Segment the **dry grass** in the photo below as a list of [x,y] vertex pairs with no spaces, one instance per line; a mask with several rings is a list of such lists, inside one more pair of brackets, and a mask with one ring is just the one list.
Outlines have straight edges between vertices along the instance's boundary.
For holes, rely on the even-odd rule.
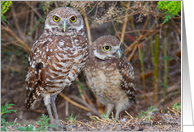
[[[127,112],[126,111],[126,116],[122,119],[116,121],[113,119],[104,118],[100,118],[97,116],[90,116],[91,120],[84,120],[86,121],[73,119],[72,118],[66,121],[61,121],[63,120],[59,121],[66,126],[68,132],[69,131],[157,131],[181,131],[181,115],[180,111],[173,109],[168,108],[168,110],[166,114],[158,112],[152,113],[154,112],[148,113],[150,114],[146,116],[150,116],[150,120],[145,120],[145,118],[141,118],[133,117]],[[22,125],[16,124],[18,125],[13,125],[6,127],[6,130],[10,131],[14,131],[18,130],[18,126],[22,126],[26,127],[26,125]],[[40,124],[37,122],[33,124],[28,124],[32,126],[34,130],[40,128]]]

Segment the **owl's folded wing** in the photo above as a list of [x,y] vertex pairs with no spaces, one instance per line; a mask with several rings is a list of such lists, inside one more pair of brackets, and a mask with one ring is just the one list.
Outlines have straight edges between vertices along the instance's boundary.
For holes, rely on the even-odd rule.
[[121,83],[121,87],[125,92],[127,95],[129,99],[132,103],[136,103],[136,98],[135,100],[136,94],[136,80],[135,80],[133,68],[131,64],[127,59],[125,56],[123,56],[120,61],[119,64],[119,70],[123,78],[122,77]]

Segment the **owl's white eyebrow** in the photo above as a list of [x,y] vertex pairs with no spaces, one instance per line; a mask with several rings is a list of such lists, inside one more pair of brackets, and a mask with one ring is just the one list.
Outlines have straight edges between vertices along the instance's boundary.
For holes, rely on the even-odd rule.
[[60,15],[56,13],[55,15],[57,16],[61,16]]
[[99,55],[101,54],[97,53],[97,50],[94,50],[94,55],[100,59],[105,59],[107,57],[104,55]]

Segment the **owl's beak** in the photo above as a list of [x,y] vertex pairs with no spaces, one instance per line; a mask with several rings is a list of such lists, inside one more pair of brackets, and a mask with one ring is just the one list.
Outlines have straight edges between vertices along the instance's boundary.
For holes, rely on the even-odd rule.
[[120,48],[117,50],[117,57],[120,58],[121,58],[122,54],[122,52]]
[[63,21],[63,23],[62,28],[65,33],[67,26],[67,25],[66,21]]
[[121,58],[122,55],[121,44],[120,42],[117,50],[116,55],[117,58]]

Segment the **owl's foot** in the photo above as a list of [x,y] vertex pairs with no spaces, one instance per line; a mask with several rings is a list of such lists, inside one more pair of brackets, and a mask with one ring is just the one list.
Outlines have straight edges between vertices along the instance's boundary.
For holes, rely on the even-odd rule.
[[56,123],[57,129],[56,130],[62,131],[66,131],[68,129],[64,126],[66,125],[61,124],[58,122]]
[[70,131],[68,130],[76,127],[77,126],[72,125],[66,126],[61,124],[57,124],[56,127],[51,127],[51,129],[49,130],[54,131],[54,130],[57,131]]
[[60,123],[59,120],[54,123],[53,120],[53,118],[49,127],[49,131],[66,131],[67,130],[65,126],[65,125]]
[[52,126],[48,129],[51,131],[66,131],[67,130],[65,126],[60,124],[57,124]]

